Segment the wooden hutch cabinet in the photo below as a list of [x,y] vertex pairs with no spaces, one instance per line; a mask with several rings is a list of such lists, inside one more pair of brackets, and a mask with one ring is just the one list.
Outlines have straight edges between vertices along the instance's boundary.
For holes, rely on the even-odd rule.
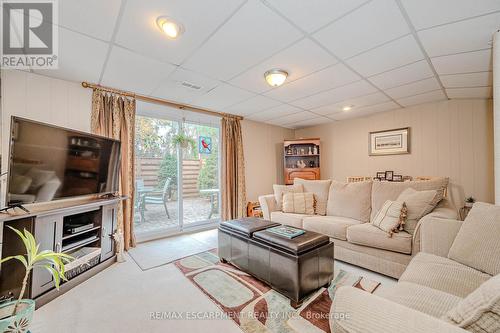
[[284,170],[285,184],[293,184],[293,178],[299,178],[311,180],[320,180],[320,138],[312,138],[310,139],[304,139],[284,140]]

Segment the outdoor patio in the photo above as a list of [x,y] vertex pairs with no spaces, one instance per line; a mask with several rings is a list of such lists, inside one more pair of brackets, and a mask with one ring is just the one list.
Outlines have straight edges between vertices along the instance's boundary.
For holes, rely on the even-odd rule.
[[[169,201],[167,205],[170,216],[170,219],[167,218],[164,207],[161,205],[147,205],[144,214],[145,219],[141,222],[140,213],[136,208],[134,219],[135,232],[139,234],[143,232],[147,232],[164,229],[171,227],[175,227],[178,223],[178,212],[177,201]],[[192,223],[208,220],[211,212],[211,203],[209,198],[205,197],[195,197],[191,198],[184,198],[183,208],[184,212],[184,226],[188,225]],[[219,211],[218,210],[211,216],[211,220],[219,219]]]

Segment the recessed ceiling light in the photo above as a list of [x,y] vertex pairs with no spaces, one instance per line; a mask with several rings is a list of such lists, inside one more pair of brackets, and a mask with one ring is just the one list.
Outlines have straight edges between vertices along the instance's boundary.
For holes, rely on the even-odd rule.
[[274,87],[277,87],[283,84],[289,74],[285,71],[280,69],[272,69],[266,72],[265,72],[264,76],[268,84]]
[[167,37],[171,39],[175,39],[179,37],[184,31],[184,30],[183,26],[170,18],[165,16],[160,16],[162,17],[158,17],[156,21],[158,26],[160,29]]
[[345,112],[349,112],[348,111],[352,110],[353,106],[354,105],[347,105],[345,106],[341,109]]

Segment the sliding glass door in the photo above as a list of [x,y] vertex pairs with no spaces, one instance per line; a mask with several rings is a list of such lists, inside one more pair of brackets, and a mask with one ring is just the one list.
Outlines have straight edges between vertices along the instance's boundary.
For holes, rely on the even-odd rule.
[[141,116],[137,116],[135,148],[136,157],[135,182],[136,187],[134,224],[136,235],[139,241],[155,238],[192,227],[217,222],[219,218],[219,127]]

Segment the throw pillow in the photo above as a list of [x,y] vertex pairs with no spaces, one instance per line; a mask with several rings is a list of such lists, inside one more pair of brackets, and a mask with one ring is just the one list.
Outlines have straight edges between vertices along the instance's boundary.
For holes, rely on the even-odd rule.
[[369,222],[371,210],[371,192],[372,182],[370,181],[350,183],[344,183],[336,181],[332,181],[329,192],[327,207],[327,215],[346,217],[358,220],[364,222]]
[[314,215],[314,197],[313,193],[309,193],[303,192],[305,193],[288,193],[284,194],[283,199],[283,212],[288,213],[296,213],[301,214]]
[[407,207],[407,218],[404,224],[404,230],[411,234],[413,234],[416,228],[418,221],[424,216],[431,212],[437,205],[441,199],[437,190],[419,191],[415,190],[412,188],[408,188],[402,192],[399,196],[396,201],[401,202],[405,202]]
[[322,215],[326,215],[328,197],[331,180],[308,180],[297,178],[294,179],[294,184],[301,184],[305,192],[313,193],[316,205],[315,208],[315,214]]
[[297,185],[282,185],[274,184],[273,187],[275,198],[277,204],[276,208],[280,211],[282,210],[283,196],[286,193],[302,193],[303,191],[303,186],[299,184]]
[[493,275],[500,274],[500,243],[499,239],[500,231],[500,206],[480,202],[476,202],[467,216],[452,245],[448,254],[448,258],[480,271]]
[[402,230],[404,224],[407,216],[407,208],[405,202],[393,201],[388,200],[383,206],[377,214],[375,218],[371,223],[378,228],[388,233],[388,237],[392,237],[393,233],[398,232],[398,230]]
[[444,197],[449,182],[449,178],[437,177],[430,180],[399,182],[383,182],[377,181],[373,182],[371,199],[372,201],[371,208],[372,206],[371,219],[373,219],[383,205],[388,200],[395,201],[403,191],[409,188],[419,191],[435,190],[438,191],[438,196],[435,200],[441,201]]
[[500,275],[497,275],[485,282],[478,288],[461,301],[441,318],[470,332],[487,333],[500,332]]

